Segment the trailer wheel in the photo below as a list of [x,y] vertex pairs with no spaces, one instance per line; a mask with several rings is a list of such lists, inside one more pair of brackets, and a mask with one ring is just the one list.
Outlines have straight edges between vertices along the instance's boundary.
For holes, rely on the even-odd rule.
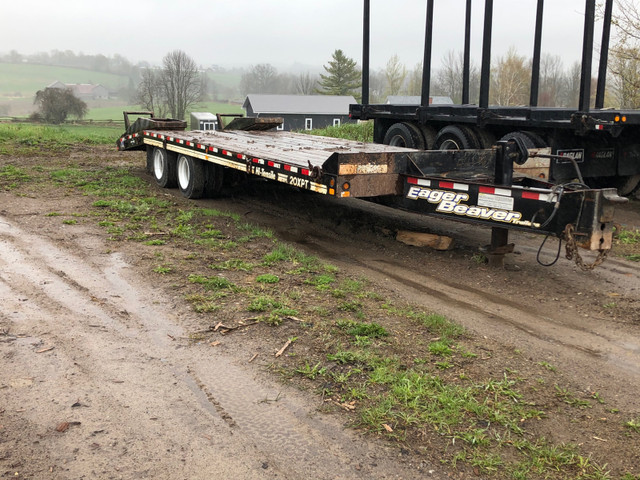
[[421,131],[425,142],[424,149],[427,150],[431,150],[435,149],[435,141],[437,136],[437,132],[433,127],[426,125],[418,125]]
[[218,197],[222,190],[225,174],[225,168],[216,164],[208,162],[205,166],[205,185],[204,185],[206,196],[212,198]]
[[154,149],[147,145],[146,150],[146,169],[148,173],[152,174],[154,169]]
[[537,148],[542,148],[547,146],[546,142],[540,136],[533,132],[527,131],[515,131],[507,134],[500,138],[501,141],[507,141],[514,138],[520,138],[528,149]]
[[186,155],[179,155],[177,162],[177,168],[178,186],[180,191],[184,197],[192,199],[202,198],[204,192],[205,178],[205,170],[202,161]]
[[640,183],[640,175],[636,175],[624,176],[618,177],[617,188],[619,195],[624,196],[631,195],[637,188]]
[[438,150],[458,150],[479,149],[481,146],[472,129],[462,125],[448,125],[440,130],[436,138],[434,148]]
[[158,185],[163,188],[171,188],[175,187],[177,183],[176,166],[176,155],[173,153],[161,148],[155,147],[153,153],[153,173]]
[[396,146],[424,150],[425,148],[425,140],[421,131],[416,125],[406,122],[393,124],[385,135],[383,143],[392,146]]

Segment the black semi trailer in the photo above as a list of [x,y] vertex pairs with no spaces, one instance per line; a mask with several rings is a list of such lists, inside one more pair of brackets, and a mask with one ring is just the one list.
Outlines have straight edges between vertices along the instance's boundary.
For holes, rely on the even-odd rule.
[[430,92],[432,36],[434,21],[444,22],[451,19],[433,19],[434,0],[427,0],[427,9],[421,105],[369,104],[369,22],[370,0],[364,0],[363,86],[362,104],[350,105],[351,118],[374,121],[374,142],[423,150],[475,149],[490,148],[499,139],[507,140],[517,138],[531,148],[550,147],[554,157],[551,165],[550,180],[557,184],[576,178],[575,161],[585,182],[592,187],[615,187],[622,196],[632,193],[640,184],[640,111],[603,109],[613,0],[604,0],[601,14],[603,22],[595,107],[591,107],[591,78],[596,12],[596,0],[586,0],[579,105],[575,109],[538,107],[538,88],[539,84],[544,0],[537,0],[534,46],[532,61],[530,101],[528,106],[520,107],[489,106],[491,43],[493,20],[493,0],[485,0],[480,88],[478,104],[470,104],[470,96],[471,0],[466,0],[465,33],[462,101],[460,105],[429,105]]

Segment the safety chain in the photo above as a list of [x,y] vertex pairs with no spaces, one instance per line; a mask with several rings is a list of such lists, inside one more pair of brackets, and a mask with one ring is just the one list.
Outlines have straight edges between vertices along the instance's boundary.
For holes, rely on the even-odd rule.
[[596,258],[592,264],[586,264],[579,253],[577,242],[574,235],[575,228],[573,224],[568,224],[565,228],[564,233],[566,244],[565,248],[566,250],[566,258],[569,260],[574,260],[577,266],[581,268],[584,271],[588,271],[592,270],[597,266],[603,263],[611,249],[600,249]]

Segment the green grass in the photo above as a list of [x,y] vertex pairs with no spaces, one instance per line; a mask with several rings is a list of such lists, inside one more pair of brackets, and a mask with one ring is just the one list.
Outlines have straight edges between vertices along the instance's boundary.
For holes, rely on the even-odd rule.
[[624,229],[618,233],[618,239],[621,244],[628,245],[633,245],[640,244],[640,230],[626,230]]
[[[140,105],[109,105],[107,106],[90,108],[85,118],[87,120],[105,121],[110,120],[119,122],[123,122],[123,111],[141,111]],[[243,114],[244,112],[240,105],[234,104],[214,102],[201,102],[192,106],[187,113],[185,120],[190,123],[190,112],[209,112],[214,114],[218,113],[225,114]],[[191,128],[188,122],[188,128]]]
[[56,151],[69,149],[72,145],[83,144],[81,145],[113,144],[122,133],[121,128],[113,127],[83,126],[78,125],[50,126],[31,124],[6,124],[0,123],[0,154],[15,154],[19,155],[30,154],[44,154],[43,149],[45,148]]
[[315,135],[333,137],[370,143],[373,142],[373,122],[363,122],[361,123],[346,123],[339,126],[331,126],[321,129],[317,129],[310,131],[301,132]]

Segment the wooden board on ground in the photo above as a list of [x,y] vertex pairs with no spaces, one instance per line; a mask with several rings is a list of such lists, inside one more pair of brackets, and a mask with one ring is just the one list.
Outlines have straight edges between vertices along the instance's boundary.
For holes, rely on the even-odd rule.
[[453,246],[453,239],[450,237],[432,234],[417,232],[405,231],[399,230],[396,235],[396,240],[402,243],[413,246],[422,247],[429,247],[438,250],[450,250]]

